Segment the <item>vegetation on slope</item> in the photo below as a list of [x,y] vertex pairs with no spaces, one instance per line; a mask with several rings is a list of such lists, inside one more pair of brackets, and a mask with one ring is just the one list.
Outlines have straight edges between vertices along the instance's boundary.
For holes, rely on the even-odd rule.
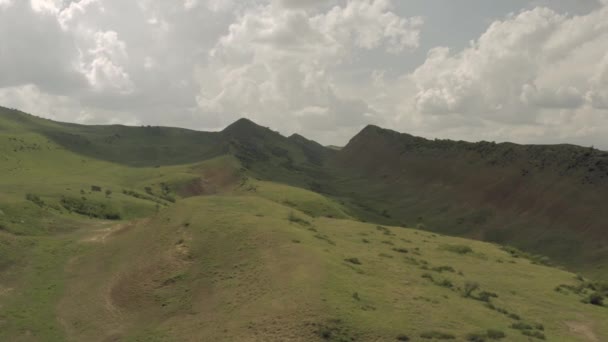
[[[407,184],[418,192],[415,181],[389,181],[391,177],[363,183],[359,173],[381,174],[365,167],[344,171],[351,159],[341,160],[342,165],[331,164],[331,158],[342,156],[298,136],[287,138],[243,120],[219,134],[222,144],[197,147],[214,153],[196,155],[175,150],[173,154],[137,154],[137,145],[159,146],[148,136],[133,138],[120,157],[93,138],[105,129],[54,123],[13,113],[0,116],[0,335],[0,341],[198,341],[202,340],[305,341],[415,341],[447,339],[477,341],[600,341],[608,339],[607,285],[548,266],[547,259],[507,247],[436,234],[421,230],[360,221],[364,219],[427,229],[432,216],[442,217],[442,212],[428,214],[423,207],[403,207],[405,214],[419,208],[423,219],[403,220],[406,216],[387,204],[403,205],[410,194],[394,195]],[[66,132],[75,129],[99,146],[84,151],[49,136],[40,125]],[[530,240],[543,236],[531,229]],[[385,183],[394,186],[394,192],[386,192]],[[170,145],[174,138],[158,138]],[[423,184],[437,187],[435,179]],[[448,231],[470,235],[471,231]]]

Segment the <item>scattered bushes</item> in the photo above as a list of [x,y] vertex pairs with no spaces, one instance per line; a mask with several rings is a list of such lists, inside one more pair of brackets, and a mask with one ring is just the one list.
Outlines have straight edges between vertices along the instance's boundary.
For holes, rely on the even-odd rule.
[[432,331],[423,332],[420,336],[421,338],[426,339],[433,339],[446,340],[451,339],[449,340],[455,339],[455,336],[451,334],[434,330]]
[[544,331],[544,326],[541,324],[536,324],[533,326],[529,324],[522,322],[512,323],[511,328],[513,329],[521,331],[522,334],[526,336],[533,337],[538,339],[545,340],[545,335],[540,331]]
[[590,304],[598,306],[602,306],[604,305],[603,300],[604,300],[604,296],[597,292],[594,292],[588,296],[587,301]]
[[355,257],[351,258],[347,258],[343,260],[349,263],[357,265],[361,265],[362,264],[360,260],[358,258],[353,258]]
[[452,282],[448,279],[444,279],[440,281],[434,279],[432,275],[429,273],[424,273],[423,275],[422,273],[422,278],[427,279],[435,284],[435,285],[443,287],[454,290],[454,286]]
[[26,193],[26,200],[27,200],[35,204],[40,207],[44,207],[45,206],[45,202],[38,196],[37,195],[28,193],[27,195]]
[[139,193],[135,191],[123,189],[122,192],[125,195],[140,199],[145,200],[151,201],[159,204],[166,205],[165,203],[164,203],[159,199],[155,197]]
[[441,249],[462,255],[472,253],[473,251],[471,247],[466,245],[447,244],[442,246],[441,245]]
[[387,227],[381,226],[376,226],[376,229],[379,231],[383,232],[383,234],[389,236],[394,235]]
[[60,202],[62,206],[70,212],[74,212],[78,214],[96,218],[112,220],[121,220],[121,215],[117,212],[113,211],[112,208],[108,207],[106,204],[87,200],[86,198],[62,197]]
[[393,251],[400,253],[404,253],[405,254],[409,252],[406,248],[393,248]]
[[498,340],[502,339],[506,337],[505,333],[499,330],[493,329],[489,329],[485,332],[477,333],[472,333],[467,335],[466,338],[467,341],[478,342],[483,342],[489,339],[490,340]]
[[549,266],[553,265],[548,257],[540,255],[531,254],[520,250],[514,247],[510,246],[501,246],[502,250],[508,253],[514,258],[524,258],[530,260],[534,264]]
[[466,281],[464,286],[463,293],[464,297],[469,298],[473,292],[479,289],[479,284],[475,282]]
[[310,225],[310,222],[304,219],[297,216],[294,212],[290,212],[288,216],[288,220],[291,222],[296,223],[302,225]]
[[488,329],[486,333],[487,337],[494,340],[502,339],[506,337],[506,334],[503,332],[499,330],[493,329]]
[[555,291],[563,293],[567,293],[570,292],[578,295],[582,297],[581,300],[584,303],[599,306],[603,306],[605,305],[604,301],[607,296],[608,298],[608,283],[596,282],[590,282],[579,276],[577,276],[576,280],[580,281],[578,285],[568,285],[562,284],[556,287]]
[[498,296],[496,293],[485,291],[481,291],[475,299],[477,299],[484,302],[490,302],[491,298],[498,298]]
[[444,272],[448,272],[455,273],[455,269],[453,267],[449,266],[441,266],[437,267],[431,268],[431,270],[437,272],[441,273]]

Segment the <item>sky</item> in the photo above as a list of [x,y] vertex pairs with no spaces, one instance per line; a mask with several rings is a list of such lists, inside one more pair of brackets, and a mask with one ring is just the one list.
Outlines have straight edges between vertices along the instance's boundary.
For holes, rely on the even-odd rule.
[[343,145],[368,123],[424,137],[476,141],[511,141],[521,143],[574,143],[608,150],[608,0],[408,0],[0,0],[0,105],[55,120],[88,124],[159,125],[218,131],[243,116],[286,135],[298,133],[327,145]]

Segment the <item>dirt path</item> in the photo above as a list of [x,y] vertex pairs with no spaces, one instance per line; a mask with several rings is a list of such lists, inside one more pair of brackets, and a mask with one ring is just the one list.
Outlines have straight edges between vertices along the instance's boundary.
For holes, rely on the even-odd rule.
[[102,243],[106,243],[107,238],[113,234],[129,228],[135,225],[135,221],[133,222],[116,223],[114,222],[104,222],[99,225],[104,228],[95,229],[91,231],[90,234],[80,239],[79,241],[83,242]]
[[565,322],[571,332],[578,334],[585,337],[588,341],[595,342],[599,342],[599,340],[594,333],[592,329],[587,323],[579,322]]

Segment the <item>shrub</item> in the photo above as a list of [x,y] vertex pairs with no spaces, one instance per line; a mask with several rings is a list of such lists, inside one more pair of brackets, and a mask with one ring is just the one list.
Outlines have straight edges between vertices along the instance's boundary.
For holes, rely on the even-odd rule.
[[101,192],[102,190],[103,189],[99,186],[93,185],[91,187],[91,191],[96,192]]
[[363,238],[362,241],[364,243],[369,243],[371,242],[367,239]]
[[507,335],[503,332],[499,330],[493,329],[488,329],[486,333],[486,334],[488,338],[496,340],[505,338],[506,336]]
[[522,333],[523,335],[533,337],[539,339],[544,340],[546,339],[545,335],[541,332],[532,330],[523,330]]
[[455,339],[454,335],[434,330],[432,331],[423,332],[420,336],[421,338],[426,339]]
[[348,258],[343,260],[345,260],[345,261],[356,265],[360,265],[362,264],[358,258]]
[[599,306],[603,306],[604,304],[603,302],[604,298],[600,293],[596,292],[592,293],[592,295],[591,293],[587,299],[588,303],[594,305]]
[[405,253],[403,254],[410,252],[405,248],[393,248],[393,251],[400,253]]
[[40,207],[42,207],[46,204],[45,203],[39,196],[33,194],[29,194],[29,192],[26,196],[26,200],[27,200],[35,204]]
[[478,342],[482,342],[486,341],[486,337],[484,334],[476,333],[471,333],[466,336],[466,341]]
[[437,282],[436,284],[443,287],[450,288],[450,289],[454,287],[453,283],[449,280],[447,279],[445,279],[440,282]]
[[62,206],[70,212],[74,212],[78,214],[96,218],[108,219],[111,220],[118,220],[122,218],[119,213],[113,211],[112,208],[107,207],[106,204],[92,201],[88,201],[84,198],[81,199],[73,197],[62,197],[60,202]]
[[401,334],[396,337],[397,342],[398,341],[410,341],[410,339],[407,335]]
[[297,216],[294,212],[290,212],[288,216],[288,220],[291,222],[303,225],[310,225],[310,222]]
[[512,329],[521,330],[532,330],[533,328],[532,326],[526,323],[522,322],[516,322],[518,323],[513,323],[511,326]]
[[475,282],[473,282],[467,281],[464,286],[464,294],[463,292],[464,297],[470,297],[473,292],[479,289],[479,284]]
[[108,188],[105,192],[106,197],[110,197],[112,193],[113,192],[109,189]]
[[466,245],[451,245],[447,244],[449,245],[443,245],[442,248],[444,250],[463,255],[466,254],[471,253],[473,252],[472,248]]
[[488,302],[492,299],[490,298],[496,298],[499,296],[495,293],[486,291],[483,291],[479,293],[476,299],[480,300],[481,301]]
[[429,273],[423,273],[421,277],[425,279],[431,280],[432,281],[434,280],[433,276]]
[[435,267],[430,270],[441,273],[445,271],[446,272],[450,272],[454,273],[455,271],[455,269],[453,267],[449,266],[438,266],[440,267]]
[[359,292],[355,292],[355,294],[354,292],[352,296],[356,301],[360,301],[361,299],[358,293]]

